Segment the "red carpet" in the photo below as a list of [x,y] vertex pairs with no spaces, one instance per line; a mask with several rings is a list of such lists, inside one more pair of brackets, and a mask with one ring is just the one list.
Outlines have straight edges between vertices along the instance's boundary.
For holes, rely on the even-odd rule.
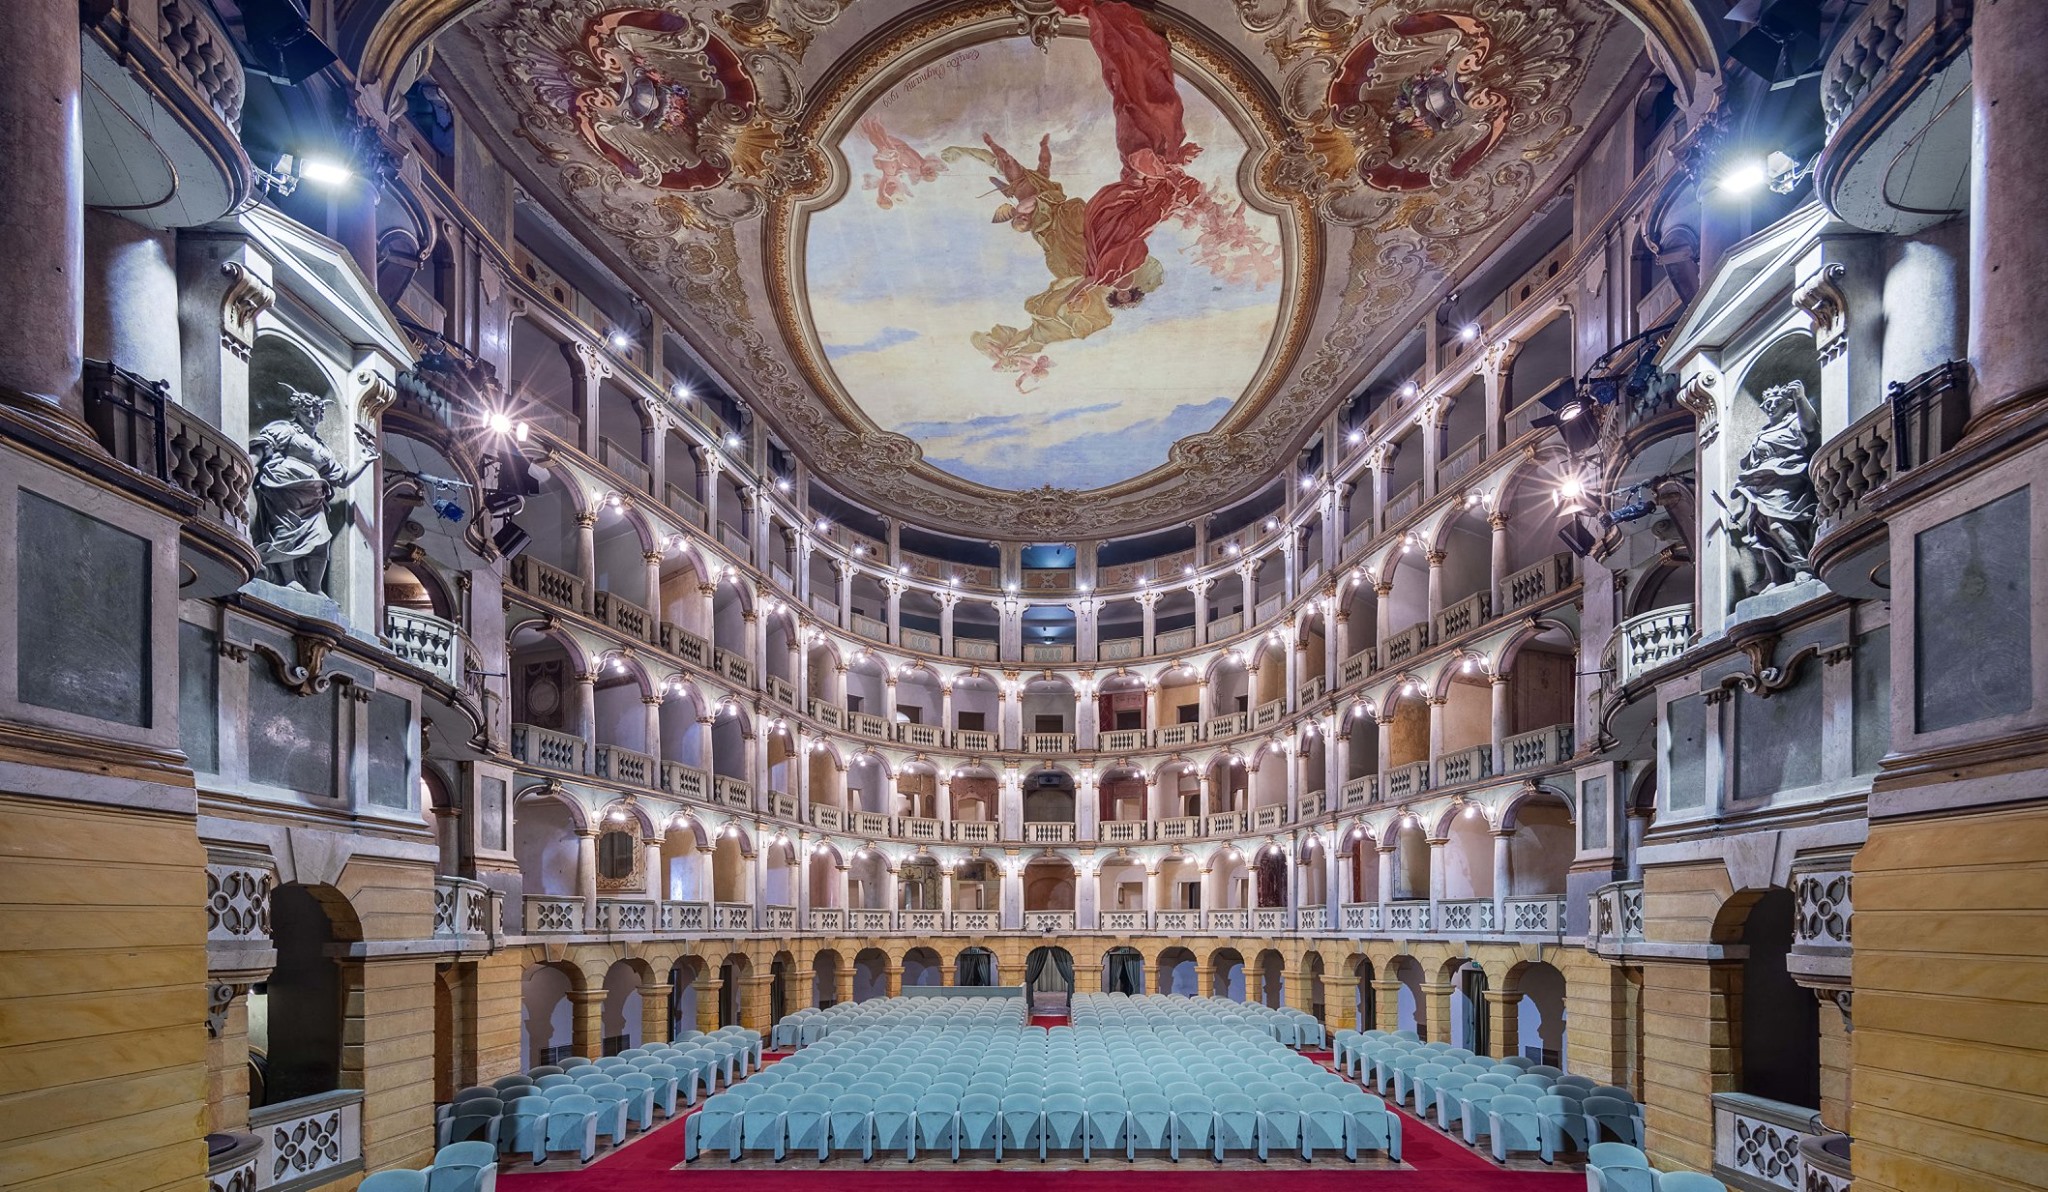
[[1054,1027],[1065,1027],[1070,1025],[1069,1019],[1063,1015],[1053,1015],[1033,1014],[1028,1021],[1030,1025],[1050,1029]]
[[914,1185],[910,1192],[1041,1192],[1049,1176],[1073,1192],[1309,1192],[1359,1192],[1361,1184],[1377,1192],[1577,1192],[1585,1187],[1585,1175],[1572,1171],[1537,1172],[1505,1171],[1403,1112],[1404,1159],[1415,1171],[1363,1171],[1338,1160],[1269,1170],[1215,1169],[1207,1160],[1187,1159],[1172,1171],[1068,1170],[1055,1174],[1027,1162],[1002,1171],[957,1171],[940,1159],[913,1170],[864,1171],[855,1159],[825,1170],[733,1169],[717,1157],[702,1159],[681,1171],[685,1114],[631,1145],[601,1158],[581,1171],[526,1173],[516,1158],[500,1173],[499,1184],[509,1192],[779,1192],[904,1192],[906,1183]]

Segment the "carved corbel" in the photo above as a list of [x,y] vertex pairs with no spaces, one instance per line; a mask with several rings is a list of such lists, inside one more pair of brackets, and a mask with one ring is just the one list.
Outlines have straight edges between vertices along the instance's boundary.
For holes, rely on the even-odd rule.
[[372,369],[365,368],[356,373],[354,379],[357,386],[356,404],[359,420],[373,424],[395,401],[397,392],[392,382],[381,374]]
[[1841,283],[1847,272],[1845,266],[1838,262],[1826,264],[1792,294],[1792,304],[1806,314],[1812,323],[1819,358],[1825,364],[1846,348],[1846,295]]
[[1714,392],[1718,382],[1717,374],[1704,370],[1692,377],[1681,386],[1675,397],[1676,403],[1696,415],[1698,440],[1701,448],[1711,444],[1718,436],[1718,405]]
[[253,345],[258,316],[273,305],[276,299],[275,290],[240,261],[223,261],[221,271],[229,280],[222,297],[221,316],[221,345],[244,360],[249,358]]
[[1016,19],[1018,33],[1029,38],[1041,51],[1048,51],[1052,40],[1058,36],[1062,22],[1062,13],[1054,0],[1010,0],[1010,7]]
[[321,666],[334,644],[329,639],[295,634],[292,639],[295,657],[289,659],[278,649],[264,641],[254,641],[250,649],[269,660],[280,683],[299,696],[309,696],[325,691],[337,680],[345,684],[352,683],[348,676],[321,672]]
[[219,1038],[225,1029],[228,1015],[234,1000],[246,992],[251,986],[247,983],[213,980],[208,983],[208,1005],[205,1023],[209,1038]]
[[1808,645],[1795,652],[1781,665],[1774,665],[1772,661],[1779,639],[1775,634],[1759,636],[1737,644],[1751,664],[1748,671],[1724,676],[1717,686],[1723,691],[1739,689],[1762,698],[1767,698],[1794,685],[1804,661],[1820,653],[1820,646]]

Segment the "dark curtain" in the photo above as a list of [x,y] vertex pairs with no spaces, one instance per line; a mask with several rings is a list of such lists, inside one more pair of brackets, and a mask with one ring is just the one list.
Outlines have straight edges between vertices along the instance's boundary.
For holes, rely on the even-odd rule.
[[1466,1046],[1477,1055],[1490,1055],[1490,1026],[1485,997],[1487,979],[1483,970],[1467,969],[1466,974],[1466,1007],[1467,1021]]
[[1257,864],[1257,891],[1255,901],[1256,907],[1283,907],[1287,905],[1284,865],[1279,858],[1268,855],[1260,859]]
[[[1035,949],[1028,955],[1026,963],[1026,986],[1029,991],[1065,992],[1071,994],[1074,987],[1074,972],[1072,956],[1065,949],[1041,947]],[[1049,964],[1059,979],[1057,985],[1043,981]]]
[[956,962],[956,985],[964,987],[989,987],[994,985],[994,955],[983,949],[969,949],[960,954]]
[[1106,957],[1105,988],[1107,992],[1137,995],[1143,993],[1143,961],[1139,953],[1131,949],[1114,949]]
[[1041,947],[1032,950],[1027,957],[1025,972],[1025,984],[1027,992],[1038,989],[1039,980],[1050,958],[1048,949]]

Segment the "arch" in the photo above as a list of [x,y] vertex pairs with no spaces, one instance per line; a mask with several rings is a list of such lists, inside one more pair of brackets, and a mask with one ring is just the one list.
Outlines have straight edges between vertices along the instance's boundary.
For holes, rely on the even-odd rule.
[[1199,995],[1198,965],[1194,952],[1185,946],[1173,945],[1162,949],[1157,956],[1155,990],[1161,994],[1192,997]]
[[828,1008],[838,1001],[839,975],[845,962],[837,949],[825,948],[815,953],[812,963],[813,975],[812,1004],[820,1008]]
[[901,966],[901,984],[902,988],[921,987],[934,987],[943,985],[943,962],[938,952],[930,946],[920,945],[908,949],[904,954]]
[[521,1053],[529,1065],[545,1064],[575,1053],[574,1016],[571,994],[584,990],[584,975],[581,970],[565,962],[554,961],[529,965],[522,975]]
[[1539,1062],[1561,1066],[1567,1053],[1566,977],[1554,966],[1544,961],[1523,961],[1510,969],[1503,984],[1503,989],[1511,989],[1519,993],[1514,1043],[1516,1052],[1536,1058]]
[[1209,962],[1212,996],[1228,1000],[1243,1002],[1247,1000],[1247,975],[1243,956],[1236,948],[1224,947],[1211,952]]
[[955,984],[962,987],[993,987],[999,983],[999,962],[996,953],[986,947],[971,946],[961,950],[955,957]]
[[1715,919],[1713,934],[1717,941],[1741,945],[1745,952],[1738,984],[1727,990],[1728,1027],[1741,1038],[1734,1057],[1736,1091],[1814,1109],[1820,1108],[1819,1006],[1814,993],[1794,981],[1788,965],[1797,911],[1795,895],[1782,886],[1740,890],[1723,905]]
[[1105,951],[1102,958],[1103,971],[1102,990],[1108,993],[1121,993],[1134,996],[1146,994],[1146,986],[1144,958],[1138,950],[1129,946],[1116,946]]
[[615,961],[606,969],[602,984],[606,997],[601,1013],[601,1031],[600,1046],[603,1054],[609,1055],[641,1045],[648,1041],[644,1030],[642,988],[653,981],[653,970],[645,960],[630,957]]

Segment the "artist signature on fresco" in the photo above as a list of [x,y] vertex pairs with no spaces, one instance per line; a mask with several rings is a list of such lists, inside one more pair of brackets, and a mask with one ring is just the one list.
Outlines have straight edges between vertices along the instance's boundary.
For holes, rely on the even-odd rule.
[[980,52],[977,48],[959,52],[940,62],[921,69],[910,76],[901,86],[904,91],[911,91],[963,69],[967,65],[979,60]]

